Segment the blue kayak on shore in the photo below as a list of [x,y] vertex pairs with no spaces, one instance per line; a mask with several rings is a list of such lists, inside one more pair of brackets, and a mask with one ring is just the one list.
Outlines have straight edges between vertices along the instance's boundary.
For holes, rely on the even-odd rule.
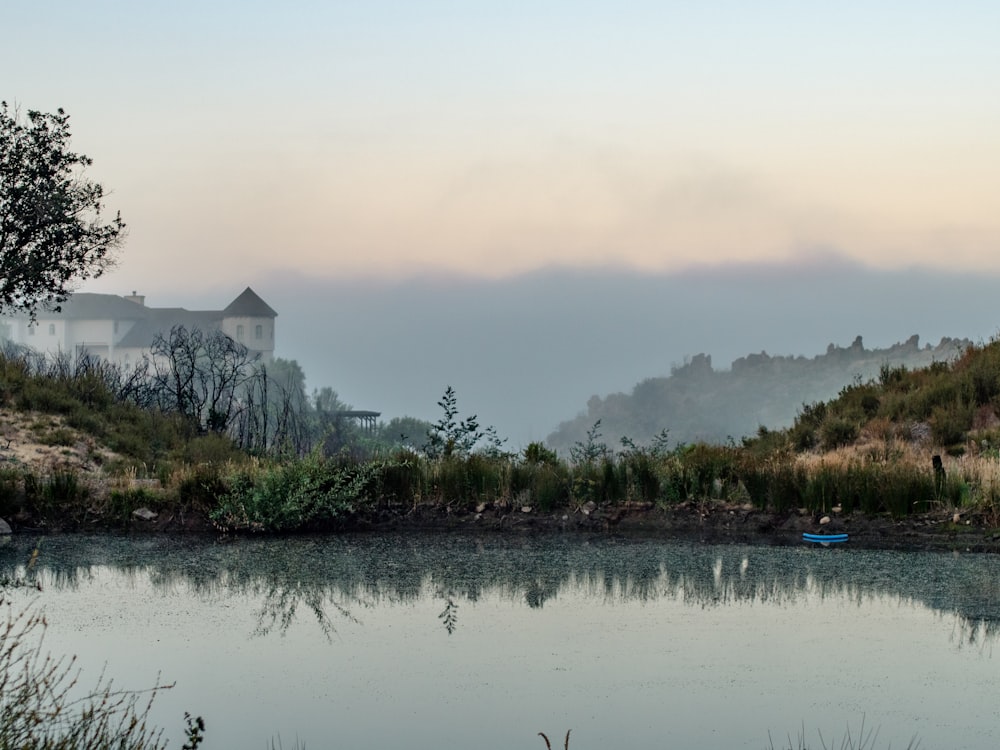
[[835,543],[846,542],[848,539],[848,534],[844,533],[834,534],[815,534],[803,532],[803,541],[822,543]]

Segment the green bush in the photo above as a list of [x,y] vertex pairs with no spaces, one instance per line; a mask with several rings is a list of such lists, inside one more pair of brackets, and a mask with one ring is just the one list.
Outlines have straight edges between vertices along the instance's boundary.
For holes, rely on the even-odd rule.
[[[223,465],[218,464],[203,463],[195,465],[190,471],[185,471],[175,487],[171,488],[176,494],[177,499],[184,509],[211,509],[215,507],[221,497],[225,496],[229,490]],[[161,478],[161,484],[166,487],[166,482]]]
[[170,452],[170,457],[174,460],[195,465],[207,463],[223,464],[227,462],[245,459],[246,455],[237,448],[230,437],[216,433],[210,433],[179,442],[178,446]]
[[420,458],[402,450],[391,460],[387,461],[377,478],[376,496],[381,504],[392,506],[412,506],[421,494],[423,471],[422,463]]
[[41,444],[49,446],[73,446],[77,441],[77,437],[71,430],[64,427],[57,427],[57,428],[46,431],[36,436],[37,441]]
[[279,532],[329,527],[375,504],[374,491],[379,476],[384,470],[384,463],[376,461],[360,464],[325,459],[315,453],[305,458],[271,466],[253,472],[243,469],[227,479],[229,490],[220,500],[218,507],[209,515],[222,529]]
[[647,451],[631,451],[621,457],[620,462],[625,471],[627,487],[626,494],[628,498],[649,502],[654,502],[659,499],[660,491],[660,478],[657,470],[659,461]]
[[973,420],[973,407],[958,403],[943,407],[936,407],[932,413],[930,423],[932,436],[936,444],[943,446],[954,446],[964,442]]
[[23,473],[24,509],[38,519],[57,522],[61,524],[72,523],[85,509],[85,501],[89,496],[89,490],[79,480],[77,473],[71,470],[64,469],[47,476],[28,471]]
[[850,444],[857,440],[859,433],[859,428],[856,420],[846,417],[830,417],[823,424],[821,431],[823,448],[830,450]]
[[569,490],[566,471],[563,467],[555,465],[545,465],[538,468],[533,479],[532,488],[532,501],[543,511],[547,512],[559,507],[565,507],[569,500]]
[[928,419],[938,407],[949,407],[961,401],[963,388],[961,382],[949,373],[937,373],[928,383],[915,392],[910,401],[909,416],[914,419],[921,420]]
[[555,451],[548,448],[542,443],[538,442],[532,442],[524,449],[523,454],[524,460],[530,464],[542,464],[555,465],[559,463],[558,457]]

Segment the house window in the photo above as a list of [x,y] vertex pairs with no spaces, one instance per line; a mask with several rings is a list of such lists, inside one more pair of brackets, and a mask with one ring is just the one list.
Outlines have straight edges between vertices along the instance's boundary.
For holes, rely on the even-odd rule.
[[48,327],[48,332],[50,336],[54,336],[56,332],[54,323],[50,323]]
[[116,320],[113,323],[113,330],[116,335],[119,331],[119,322],[120,321]]
[[28,335],[30,336],[34,336],[36,331],[36,324],[32,323],[28,325]]
[[255,330],[255,339],[260,340],[263,338],[263,329],[262,325],[256,325]]
[[237,325],[236,332],[237,340],[242,341],[244,337],[244,325]]

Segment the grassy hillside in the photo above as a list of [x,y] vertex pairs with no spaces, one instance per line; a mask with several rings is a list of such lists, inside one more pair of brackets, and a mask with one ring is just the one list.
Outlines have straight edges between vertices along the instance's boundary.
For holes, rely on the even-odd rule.
[[915,369],[953,360],[968,347],[970,342],[944,338],[937,346],[921,346],[915,335],[907,341],[885,349],[865,349],[859,336],[850,347],[829,346],[826,353],[812,358],[755,354],[735,360],[729,370],[713,370],[711,357],[700,353],[683,366],[674,368],[669,377],[650,378],[636,385],[631,392],[591,398],[584,413],[562,424],[545,442],[564,456],[597,420],[601,420],[603,434],[616,443],[623,435],[643,445],[666,428],[674,440],[686,443],[698,441],[723,444],[729,439],[755,434],[760,425],[774,430],[791,425],[801,405],[832,398],[847,384],[875,379],[884,365]]

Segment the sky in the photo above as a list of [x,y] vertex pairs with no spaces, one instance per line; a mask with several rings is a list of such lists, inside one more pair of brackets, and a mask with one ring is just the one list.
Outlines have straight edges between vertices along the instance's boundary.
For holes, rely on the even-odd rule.
[[114,191],[108,202],[130,225],[130,240],[106,288],[169,289],[181,281],[198,289],[234,272],[257,275],[289,267],[332,278],[447,273],[502,277],[550,266],[633,268],[651,272],[756,260],[792,259],[832,250],[880,269],[922,265],[1000,271],[1000,215],[994,209],[1000,186],[1000,5],[994,2],[745,3],[732,1],[607,3],[583,0],[367,2],[130,2],[41,0],[4,9],[3,98],[26,109],[66,109],[72,117],[75,147],[95,159],[90,175]]
[[[4,8],[0,97],[24,109],[70,113],[74,148],[95,160],[87,175],[110,189],[107,208],[120,211],[130,230],[115,269],[83,290],[123,294],[136,290],[155,306],[221,307],[249,284],[278,310],[278,354],[316,363],[306,374],[315,385],[331,384],[361,407],[394,397],[366,366],[369,349],[344,352],[344,341],[329,337],[327,360],[303,350],[315,310],[330,308],[329,294],[416,296],[422,305],[383,300],[368,314],[403,315],[397,330],[438,335],[448,314],[467,317],[477,289],[505,289],[512,301],[527,290],[567,296],[563,310],[601,309],[579,278],[660,279],[669,288],[716,272],[728,281],[749,269],[780,280],[785,269],[834,267],[876,280],[939,272],[953,284],[1000,275],[1000,45],[1000,3],[973,0],[845,3],[538,0],[451,0],[336,2],[37,0]],[[731,340],[731,319],[720,319],[699,345],[670,328],[681,312],[663,320],[661,366]],[[880,344],[938,330],[943,324],[931,300]],[[772,322],[790,335],[776,353],[804,353],[796,342],[826,338],[828,327],[808,331],[800,315]],[[608,380],[578,368],[580,393],[623,387],[624,375]],[[368,330],[360,302],[328,327]],[[778,343],[748,334],[721,361]],[[599,344],[630,335],[609,309]],[[970,318],[956,336],[994,332],[992,319]],[[842,345],[864,332],[852,322],[828,334]],[[725,310],[706,282],[702,304]],[[380,318],[369,334],[390,337],[392,326]],[[617,290],[606,299],[628,307],[631,294]],[[635,360],[628,378],[653,377]],[[511,326],[491,335],[517,341],[518,329]],[[497,308],[496,320],[515,320],[517,311]],[[433,404],[446,383],[425,386]],[[562,285],[537,282],[559,270]],[[405,373],[408,364],[385,362],[382,366]],[[461,352],[439,358],[457,367]],[[541,351],[519,354],[530,365]],[[818,310],[820,322],[838,311]]]

